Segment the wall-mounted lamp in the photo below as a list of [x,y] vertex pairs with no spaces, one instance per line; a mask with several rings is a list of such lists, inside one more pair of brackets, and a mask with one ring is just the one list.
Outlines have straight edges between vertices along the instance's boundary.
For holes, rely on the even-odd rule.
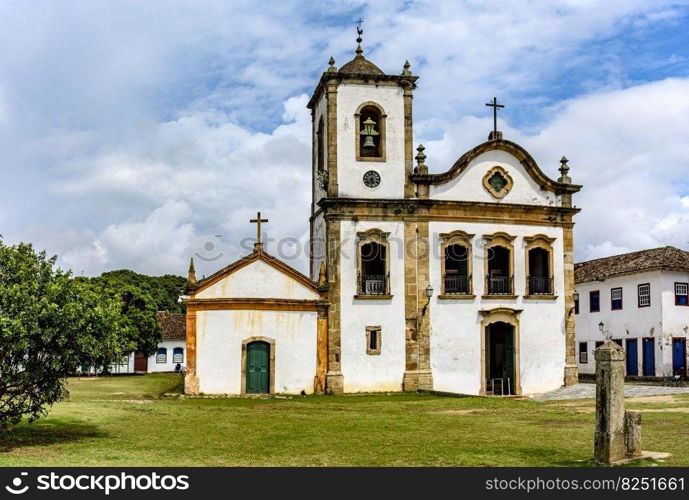
[[602,334],[604,330],[604,324],[605,323],[601,322],[598,324],[599,330]]
[[579,298],[579,294],[576,290],[573,294],[573,298],[575,303],[575,305],[569,309],[568,316],[570,316],[576,312],[576,308],[577,308],[576,304],[578,303]]
[[429,282],[427,286],[424,291],[424,293],[427,299],[427,301],[422,310],[422,316],[424,316],[434,291],[433,288]]

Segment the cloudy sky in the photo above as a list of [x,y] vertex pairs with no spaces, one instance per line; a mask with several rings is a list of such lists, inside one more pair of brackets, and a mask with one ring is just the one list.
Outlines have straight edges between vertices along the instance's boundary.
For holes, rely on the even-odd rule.
[[[424,143],[432,172],[444,171],[465,151],[484,140],[492,125],[485,103],[494,95],[507,105],[498,124],[508,138],[526,146],[546,173],[556,178],[559,157],[568,156],[574,181],[585,186],[574,202],[583,209],[576,219],[576,258],[580,260],[666,244],[689,248],[689,1],[642,0],[378,1],[299,2],[293,1],[29,1],[0,0],[0,232],[6,242],[28,241],[60,257],[60,265],[88,275],[126,267],[146,274],[185,273],[189,257],[196,254],[200,274],[208,274],[245,253],[239,242],[254,233],[247,221],[258,210],[270,218],[269,233],[272,238],[307,238],[310,195],[310,117],[305,103],[331,55],[339,66],[353,57],[356,18],[363,17],[365,54],[388,73],[399,73],[406,58],[420,79],[415,96],[415,141]],[[291,262],[305,271],[303,258]],[[287,255],[299,246],[281,248]]]

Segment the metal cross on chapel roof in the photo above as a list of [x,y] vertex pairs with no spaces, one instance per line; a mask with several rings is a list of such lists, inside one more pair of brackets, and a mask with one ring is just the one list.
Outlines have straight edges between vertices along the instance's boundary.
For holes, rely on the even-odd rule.
[[493,108],[493,118],[494,124],[493,133],[493,137],[497,137],[497,112],[499,108],[503,108],[506,106],[499,104],[498,105],[497,99],[495,96],[492,101],[488,103],[484,104],[487,106]]
[[253,247],[258,250],[262,249],[262,239],[261,225],[264,221],[266,224],[270,220],[261,218],[261,213],[257,211],[257,215],[256,219],[250,219],[250,223],[257,223],[257,231],[256,242]]

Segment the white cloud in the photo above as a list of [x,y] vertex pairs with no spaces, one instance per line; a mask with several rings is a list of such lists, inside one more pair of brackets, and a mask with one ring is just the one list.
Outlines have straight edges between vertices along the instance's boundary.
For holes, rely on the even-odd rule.
[[169,201],[152,212],[145,220],[109,225],[94,242],[95,253],[106,256],[106,261],[113,269],[131,266],[135,270],[152,274],[162,274],[172,269],[184,269],[185,257],[193,232],[193,224],[189,222],[191,213],[189,206],[184,201]]
[[[577,258],[668,243],[686,246],[689,185],[683,176],[689,162],[687,143],[687,78],[666,79],[655,83],[640,83],[627,64],[629,48],[617,38],[631,35],[642,39],[654,29],[672,27],[687,14],[681,3],[668,0],[505,2],[499,8],[478,2],[345,2],[314,4],[284,1],[260,9],[255,2],[206,2],[201,10],[196,2],[177,1],[174,7],[126,2],[105,5],[75,1],[73,8],[10,2],[0,7],[4,18],[17,20],[0,33],[0,43],[8,49],[0,62],[0,123],[11,119],[12,127],[0,127],[0,206],[5,239],[23,239],[61,255],[63,264],[88,274],[125,266],[145,273],[184,272],[189,257],[195,254],[202,275],[246,252],[238,243],[255,230],[247,221],[259,210],[271,220],[265,227],[271,238],[304,237],[308,232],[308,208],[310,201],[310,115],[304,104],[331,54],[340,66],[353,55],[353,28],[339,24],[362,14],[365,19],[364,47],[368,56],[389,73],[399,72],[406,58],[421,77],[415,96],[415,141],[424,143],[433,170],[445,169],[467,149],[484,140],[491,126],[483,102],[495,94],[506,100],[511,126],[501,122],[506,137],[522,143],[553,178],[561,155],[570,157],[573,178],[585,188],[574,200],[583,210],[576,220]],[[660,58],[639,54],[634,63],[658,70],[683,59],[672,52]]]
[[[575,237],[576,258],[580,260],[610,252],[639,249],[670,244],[685,248],[689,245],[689,207],[686,194],[689,190],[689,150],[683,146],[689,141],[689,79],[667,79],[620,90],[599,92],[569,100],[552,109],[552,116],[535,135],[527,134],[501,123],[506,138],[520,143],[533,155],[543,170],[553,178],[558,178],[559,159],[564,155],[568,157],[574,182],[584,185],[582,191],[574,196],[574,204],[583,210],[576,216]],[[467,149],[486,139],[486,132],[493,126],[489,119],[466,118],[453,123],[435,120],[418,128],[439,128],[445,131],[441,139],[425,143],[428,162],[434,172],[445,170]]]
[[583,252],[584,256],[582,260],[589,260],[607,256],[625,253],[631,251],[628,247],[616,246],[609,240],[594,244],[587,244]]

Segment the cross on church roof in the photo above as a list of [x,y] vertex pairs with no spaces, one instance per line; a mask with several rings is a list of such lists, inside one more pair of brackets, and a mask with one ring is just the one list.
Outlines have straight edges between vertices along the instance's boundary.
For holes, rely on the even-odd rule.
[[262,242],[261,223],[270,221],[267,219],[263,219],[262,220],[260,210],[257,214],[256,219],[250,219],[250,223],[257,223],[257,231],[256,242],[253,247],[257,250],[262,250]]
[[506,106],[498,104],[496,96],[491,102],[484,104],[487,106],[493,108],[493,116],[494,126],[492,135],[493,139],[498,139],[497,122],[497,112],[499,108],[503,108]]

